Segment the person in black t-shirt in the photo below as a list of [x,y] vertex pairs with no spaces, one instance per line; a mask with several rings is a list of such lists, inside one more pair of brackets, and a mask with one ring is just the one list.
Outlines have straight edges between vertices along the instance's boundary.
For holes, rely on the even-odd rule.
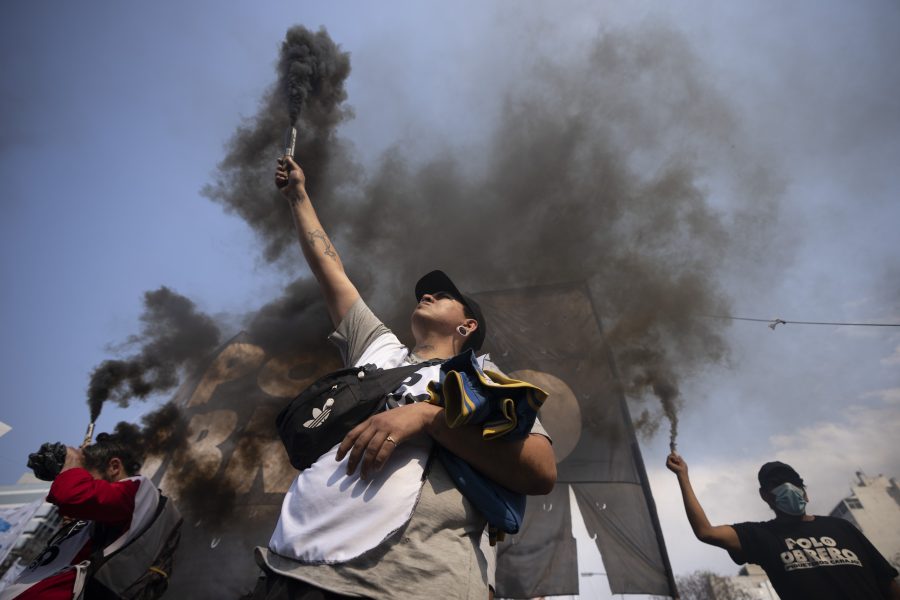
[[886,598],[900,600],[900,585],[897,581],[898,571],[890,565],[861,532],[848,521],[831,517],[807,515],[805,510],[808,498],[803,481],[793,468],[781,462],[770,462],[763,465],[758,474],[760,496],[775,513],[775,519],[765,522],[748,522],[731,525],[712,526],[694,493],[688,475],[688,465],[677,453],[668,455],[666,465],[678,478],[688,519],[696,536],[700,541],[726,549],[737,564],[751,562],[762,566],[781,600],[808,599],[822,600]]

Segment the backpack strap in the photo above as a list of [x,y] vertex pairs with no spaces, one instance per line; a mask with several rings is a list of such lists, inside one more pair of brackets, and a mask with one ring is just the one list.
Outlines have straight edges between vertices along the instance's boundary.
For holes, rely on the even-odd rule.
[[73,600],[83,600],[87,581],[89,576],[91,560],[85,560],[75,565],[76,576],[73,588]]
[[343,439],[347,432],[370,416],[384,409],[390,395],[417,371],[443,361],[433,360],[416,364],[386,369],[380,369],[370,364],[342,369],[321,377],[303,391],[280,411],[275,420],[276,427],[292,466],[299,470],[307,468]]
[[381,398],[375,412],[382,410],[387,402],[388,397],[409,377],[414,373],[422,368],[442,363],[443,359],[432,359],[420,363],[376,371],[376,375],[372,380],[374,386],[377,386],[375,391]]

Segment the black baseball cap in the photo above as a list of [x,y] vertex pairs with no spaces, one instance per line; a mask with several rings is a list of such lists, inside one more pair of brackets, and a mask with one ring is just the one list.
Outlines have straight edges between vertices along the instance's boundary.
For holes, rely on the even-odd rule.
[[476,351],[480,350],[486,335],[486,322],[478,303],[469,296],[464,295],[444,272],[440,270],[433,270],[419,279],[415,287],[415,293],[417,302],[425,294],[433,294],[439,292],[446,292],[467,307],[479,325],[466,345]]
[[758,480],[761,488],[765,491],[769,491],[778,486],[786,482],[791,483],[799,487],[804,487],[803,480],[795,470],[790,466],[784,463],[777,461],[765,463],[760,469],[758,475]]

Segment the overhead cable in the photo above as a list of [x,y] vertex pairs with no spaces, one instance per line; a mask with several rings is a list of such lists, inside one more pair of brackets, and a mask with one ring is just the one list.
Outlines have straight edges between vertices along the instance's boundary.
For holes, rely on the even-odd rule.
[[845,322],[828,322],[783,320],[779,318],[771,319],[767,319],[743,317],[739,317],[727,315],[710,315],[707,317],[711,318],[740,321],[762,322],[768,324],[769,328],[774,330],[779,325],[795,324],[798,325],[814,325],[837,326],[878,327],[900,327],[900,323],[867,323]]

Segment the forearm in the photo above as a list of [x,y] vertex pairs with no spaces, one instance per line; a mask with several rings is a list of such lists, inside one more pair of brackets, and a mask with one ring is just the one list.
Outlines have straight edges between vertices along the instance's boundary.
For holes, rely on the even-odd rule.
[[529,435],[522,439],[506,441],[502,439],[484,440],[479,426],[465,426],[452,429],[447,426],[443,409],[434,410],[428,423],[427,431],[440,445],[454,453],[488,478],[512,491],[532,495],[542,495],[551,492],[556,481],[556,462],[550,442],[544,436],[537,434]]
[[89,472],[80,468],[72,468],[60,473],[52,484],[48,496],[48,501],[58,506],[60,513],[66,517],[114,523],[130,520],[134,507],[134,493],[138,485],[136,481],[129,480],[112,483],[94,478]]
[[304,189],[290,194],[288,200],[302,252],[323,293],[332,321],[336,327],[358,296],[355,288],[347,277],[341,259],[330,239],[325,232],[309,197]]
[[320,283],[327,282],[329,276],[344,273],[343,265],[339,256],[330,239],[325,232],[310,199],[305,191],[290,194],[289,203],[300,245],[308,265]]
[[702,541],[708,541],[708,535],[712,528],[711,524],[706,515],[693,490],[691,483],[687,474],[679,474],[677,478],[681,491],[685,509],[689,522],[696,537]]
[[695,535],[700,541],[725,549],[732,553],[732,557],[741,560],[747,560],[743,553],[740,537],[734,527],[729,525],[712,526],[694,492],[689,478],[686,464],[681,457],[672,452],[667,459],[667,467],[676,474],[680,488],[687,517]]

